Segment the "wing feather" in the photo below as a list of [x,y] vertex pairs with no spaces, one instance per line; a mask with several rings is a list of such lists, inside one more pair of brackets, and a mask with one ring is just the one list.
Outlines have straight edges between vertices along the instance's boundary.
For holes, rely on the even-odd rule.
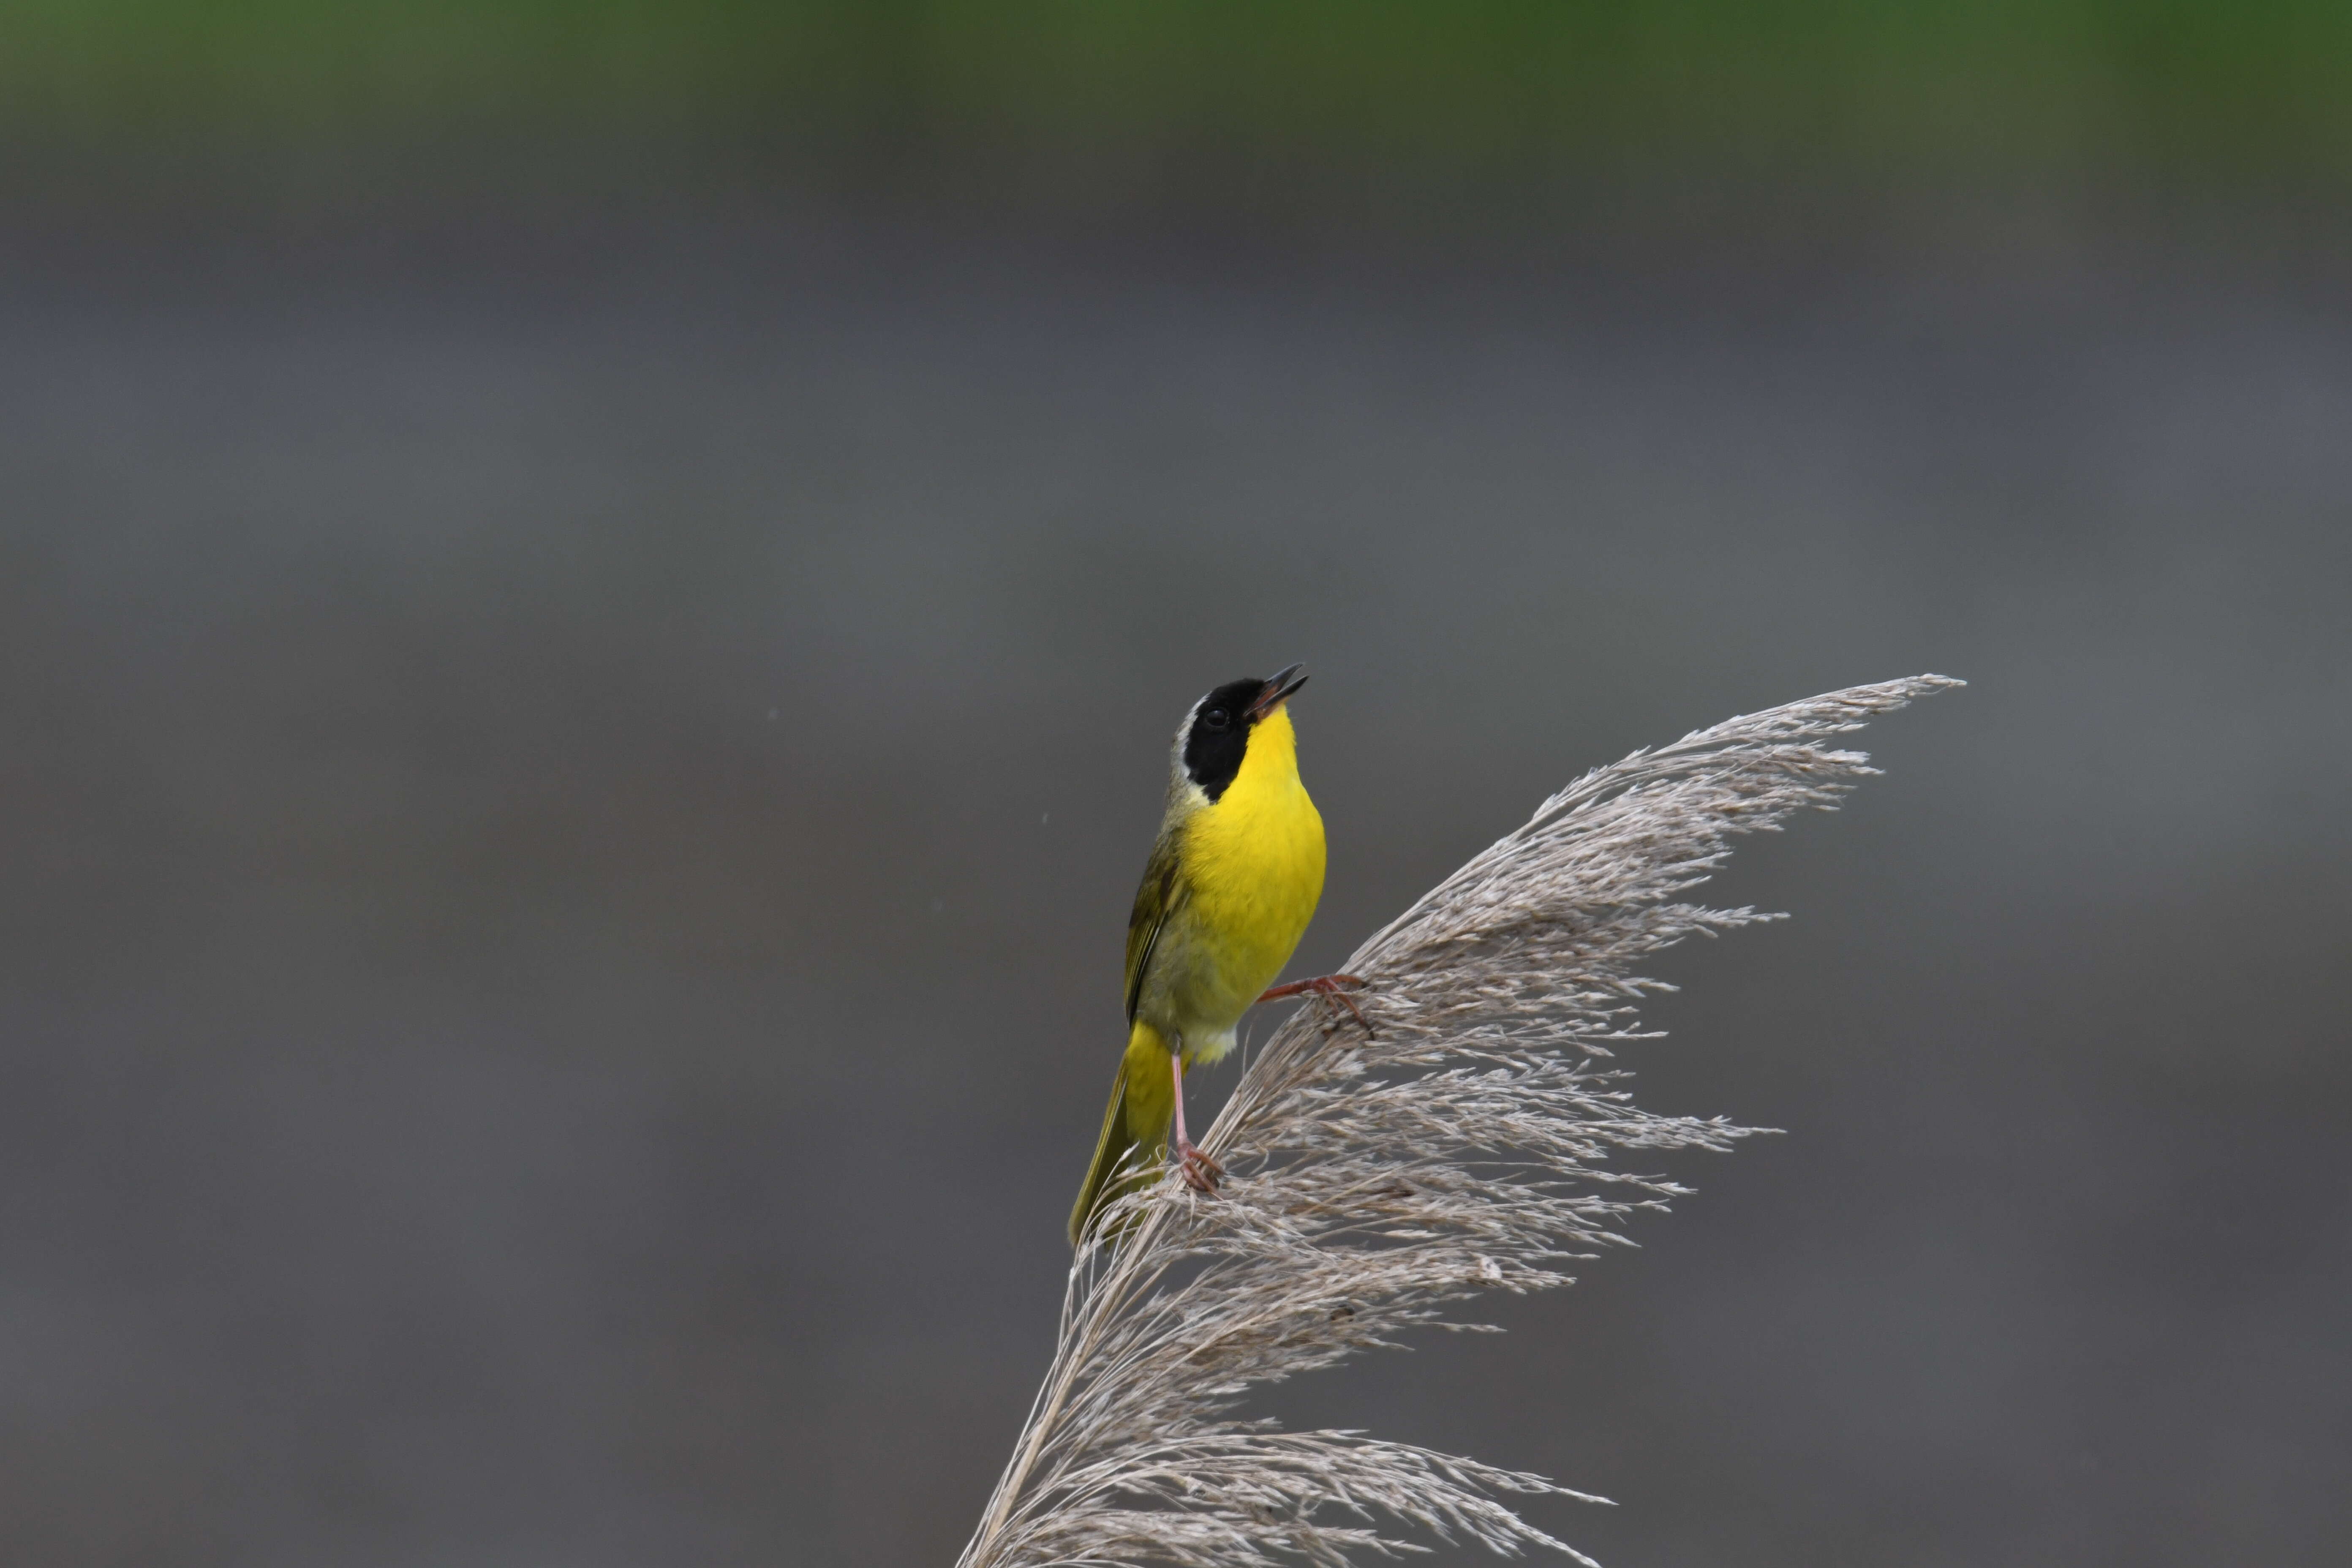
[[1179,829],[1165,829],[1155,843],[1138,889],[1130,917],[1126,952],[1125,1012],[1129,1026],[1134,1024],[1155,950],[1161,933],[1182,898],[1177,847]]

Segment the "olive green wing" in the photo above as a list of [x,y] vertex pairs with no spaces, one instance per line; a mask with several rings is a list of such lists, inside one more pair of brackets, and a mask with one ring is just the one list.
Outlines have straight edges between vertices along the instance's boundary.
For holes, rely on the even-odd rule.
[[1126,1019],[1133,1026],[1150,963],[1162,932],[1183,898],[1179,862],[1180,829],[1165,828],[1156,840],[1139,887],[1131,912],[1127,943],[1124,994]]
[[[1099,1132],[1095,1156],[1067,1225],[1072,1246],[1084,1246],[1097,1210],[1145,1177],[1133,1169],[1138,1152],[1152,1136],[1148,1127],[1165,1124],[1172,1100],[1162,1056],[1149,1064],[1150,1076],[1131,1084],[1129,1060],[1123,1056]],[[1156,1033],[1134,1029],[1143,987],[1160,936],[1182,899],[1175,832],[1164,830],[1150,856],[1131,911],[1126,955],[1125,1011],[1130,1032],[1127,1046],[1129,1054],[1141,1049],[1156,1056],[1160,1049]]]

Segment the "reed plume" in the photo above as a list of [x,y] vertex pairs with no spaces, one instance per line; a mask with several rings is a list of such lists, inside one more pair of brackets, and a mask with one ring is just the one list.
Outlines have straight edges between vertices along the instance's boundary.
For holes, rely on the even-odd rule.
[[1489,1290],[1522,1293],[1570,1284],[1567,1266],[1619,1245],[1624,1217],[1687,1193],[1671,1180],[1622,1168],[1623,1152],[1727,1151],[1753,1131],[1719,1119],[1658,1116],[1633,1105],[1612,1050],[1639,1038],[1638,1004],[1666,986],[1640,973],[1652,956],[1696,933],[1712,934],[1779,916],[1686,901],[1747,832],[1772,830],[1798,809],[1831,809],[1870,769],[1865,754],[1826,743],[1915,699],[1962,683],[1929,675],[1837,691],[1720,724],[1585,774],[1366,942],[1349,961],[1372,1034],[1328,999],[1300,1010],[1268,1039],[1202,1143],[1228,1173],[1214,1195],[1198,1194],[1171,1175],[1117,1200],[1097,1232],[1122,1239],[1083,1248],[1073,1261],[1052,1368],[959,1568],[1078,1568],[1141,1563],[1246,1568],[1296,1562],[1342,1568],[1355,1556],[1414,1549],[1416,1535],[1474,1542],[1506,1555],[1538,1547],[1592,1561],[1527,1522],[1506,1500],[1544,1493],[1601,1501],[1538,1477],[1349,1431],[1286,1432],[1242,1410],[1247,1390],[1389,1344],[1415,1325],[1478,1328],[1454,1316],[1454,1304]]

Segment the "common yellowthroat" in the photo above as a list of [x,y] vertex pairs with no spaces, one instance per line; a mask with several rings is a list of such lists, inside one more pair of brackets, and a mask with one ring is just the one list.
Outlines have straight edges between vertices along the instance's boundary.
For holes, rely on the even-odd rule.
[[1242,1015],[1255,1002],[1310,992],[1334,995],[1363,1021],[1347,991],[1361,983],[1338,974],[1265,990],[1289,959],[1314,913],[1324,880],[1326,852],[1322,822],[1300,779],[1287,702],[1307,679],[1295,664],[1268,679],[1245,679],[1217,687],[1196,702],[1175,734],[1165,813],[1133,904],[1126,949],[1125,1006],[1129,1031],[1092,1163],[1068,1223],[1073,1246],[1082,1245],[1099,1208],[1119,1194],[1147,1182],[1173,1121],[1172,1152],[1187,1183],[1213,1192],[1223,1170],[1190,1142],[1183,1122],[1182,1081],[1186,1067],[1218,1061],[1232,1050]]

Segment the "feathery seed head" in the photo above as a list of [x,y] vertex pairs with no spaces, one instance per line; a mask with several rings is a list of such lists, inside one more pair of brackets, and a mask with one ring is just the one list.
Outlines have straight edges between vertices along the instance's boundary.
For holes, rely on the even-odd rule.
[[1412,1549],[1400,1527],[1510,1554],[1536,1546],[1591,1561],[1526,1522],[1502,1498],[1576,1494],[1542,1479],[1347,1431],[1286,1432],[1239,1412],[1247,1390],[1389,1344],[1417,1324],[1475,1329],[1447,1315],[1452,1304],[1486,1290],[1524,1293],[1571,1283],[1564,1266],[1627,1242],[1617,1229],[1631,1212],[1661,1209],[1685,1188],[1615,1166],[1619,1153],[1728,1149],[1756,1131],[1717,1119],[1656,1116],[1632,1104],[1612,1050],[1636,1039],[1641,998],[1666,987],[1639,973],[1654,955],[1685,939],[1779,917],[1685,901],[1745,833],[1775,829],[1792,811],[1831,808],[1871,769],[1864,754],[1827,744],[1880,715],[1961,681],[1932,675],[1842,690],[1723,723],[1586,773],[1366,942],[1343,967],[1370,983],[1360,997],[1379,1031],[1371,1041],[1335,1005],[1305,1007],[1270,1037],[1202,1144],[1229,1173],[1221,1192],[1205,1198],[1172,1177],[1118,1199],[1100,1232],[1124,1240],[1082,1250],[1072,1267],[1055,1357],[1014,1453],[958,1568],[1046,1568],[1152,1563],[1188,1568],[1345,1567],[1352,1557]]

